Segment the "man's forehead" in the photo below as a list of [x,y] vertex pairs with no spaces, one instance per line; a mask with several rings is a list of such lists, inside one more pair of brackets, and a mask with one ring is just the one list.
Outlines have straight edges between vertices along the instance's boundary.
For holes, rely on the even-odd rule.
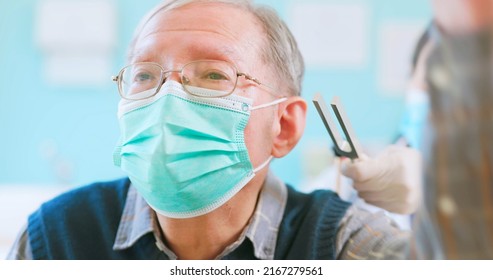
[[[187,47],[186,51],[195,56],[194,59],[205,59],[222,60],[230,62],[234,64],[239,63],[243,63],[245,59],[241,54],[242,54],[235,46],[228,44],[221,45],[209,43],[203,43],[199,45],[191,45]],[[154,36],[149,36],[138,41],[132,51],[129,55],[128,59],[130,62],[145,61],[155,61],[156,58],[166,55],[166,47],[161,46],[167,43],[161,41]]]
[[216,3],[193,3],[167,11],[161,11],[155,14],[148,22],[142,32],[144,34],[146,29],[168,31],[182,31],[195,30],[216,33],[232,39],[237,39],[246,35],[254,33],[259,33],[258,22],[252,14],[230,4]]
[[183,41],[196,36],[206,40],[200,40],[200,44],[189,44],[187,51],[199,54],[202,53],[206,56],[211,56],[215,53],[237,60],[251,59],[247,55],[258,54],[261,48],[260,45],[264,36],[261,32],[258,22],[253,15],[238,8],[231,5],[213,3],[215,4],[196,4],[188,5],[168,11],[163,11],[159,12],[152,18],[147,23],[141,31],[134,47],[130,55],[134,60],[145,53],[145,56],[149,56],[149,52],[159,52],[159,44],[166,45],[166,36],[174,36],[173,38]]

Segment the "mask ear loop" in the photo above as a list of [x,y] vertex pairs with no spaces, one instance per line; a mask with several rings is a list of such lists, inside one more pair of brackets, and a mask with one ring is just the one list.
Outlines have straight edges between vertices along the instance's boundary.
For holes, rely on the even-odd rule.
[[287,97],[283,97],[283,98],[278,99],[274,101],[264,104],[256,106],[253,106],[251,109],[251,111],[268,107],[281,103],[287,100]]
[[273,157],[271,154],[268,159],[263,163],[254,169],[253,172],[256,173],[266,167],[270,162],[273,158]]
[[[251,110],[251,111],[268,107],[281,103],[287,100],[288,99],[287,97],[283,97],[272,102],[252,107]],[[260,170],[261,170],[267,166],[273,158],[273,157],[271,154],[266,161],[254,169],[253,170],[254,173],[256,173]]]

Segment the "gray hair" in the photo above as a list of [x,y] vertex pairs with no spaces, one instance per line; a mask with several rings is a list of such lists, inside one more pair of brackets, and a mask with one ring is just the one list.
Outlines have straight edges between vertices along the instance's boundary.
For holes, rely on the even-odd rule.
[[286,83],[290,95],[301,95],[301,85],[304,73],[304,61],[295,39],[293,35],[285,23],[273,9],[266,6],[256,5],[250,0],[165,0],[159,4],[146,15],[141,21],[136,30],[129,49],[129,53],[131,53],[140,34],[147,23],[158,13],[164,11],[168,11],[193,3],[220,3],[232,5],[242,10],[249,12],[259,20],[265,32],[265,46],[261,47],[262,58],[266,63],[270,63],[280,80]]

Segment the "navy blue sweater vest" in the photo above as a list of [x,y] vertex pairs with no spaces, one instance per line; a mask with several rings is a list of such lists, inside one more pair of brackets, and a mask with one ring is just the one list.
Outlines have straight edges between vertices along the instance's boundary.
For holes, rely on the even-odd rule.
[[[167,259],[167,256],[156,247],[154,236],[150,233],[140,238],[136,244],[129,249],[118,251],[112,249],[123,210],[127,193],[130,183],[128,179],[121,179],[117,181],[102,183],[97,183],[68,192],[44,204],[34,213],[29,217],[28,226],[29,239],[34,259]],[[331,191],[318,191],[308,194],[298,192],[288,186],[288,199],[283,219],[280,226],[274,259],[335,259],[335,241],[339,222],[344,215],[349,205]],[[243,244],[224,259],[255,259],[253,247],[248,239]]]

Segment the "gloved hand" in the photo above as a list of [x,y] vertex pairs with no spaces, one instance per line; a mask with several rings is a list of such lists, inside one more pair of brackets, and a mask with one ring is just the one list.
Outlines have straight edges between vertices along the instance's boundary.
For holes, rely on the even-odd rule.
[[363,155],[358,159],[353,162],[347,158],[343,161],[342,168],[342,174],[352,179],[354,188],[358,191],[358,195],[368,203],[379,207],[391,212],[402,214],[409,214],[415,212],[420,202],[422,186],[422,163],[421,154],[416,150],[407,147],[391,146],[374,158]]

